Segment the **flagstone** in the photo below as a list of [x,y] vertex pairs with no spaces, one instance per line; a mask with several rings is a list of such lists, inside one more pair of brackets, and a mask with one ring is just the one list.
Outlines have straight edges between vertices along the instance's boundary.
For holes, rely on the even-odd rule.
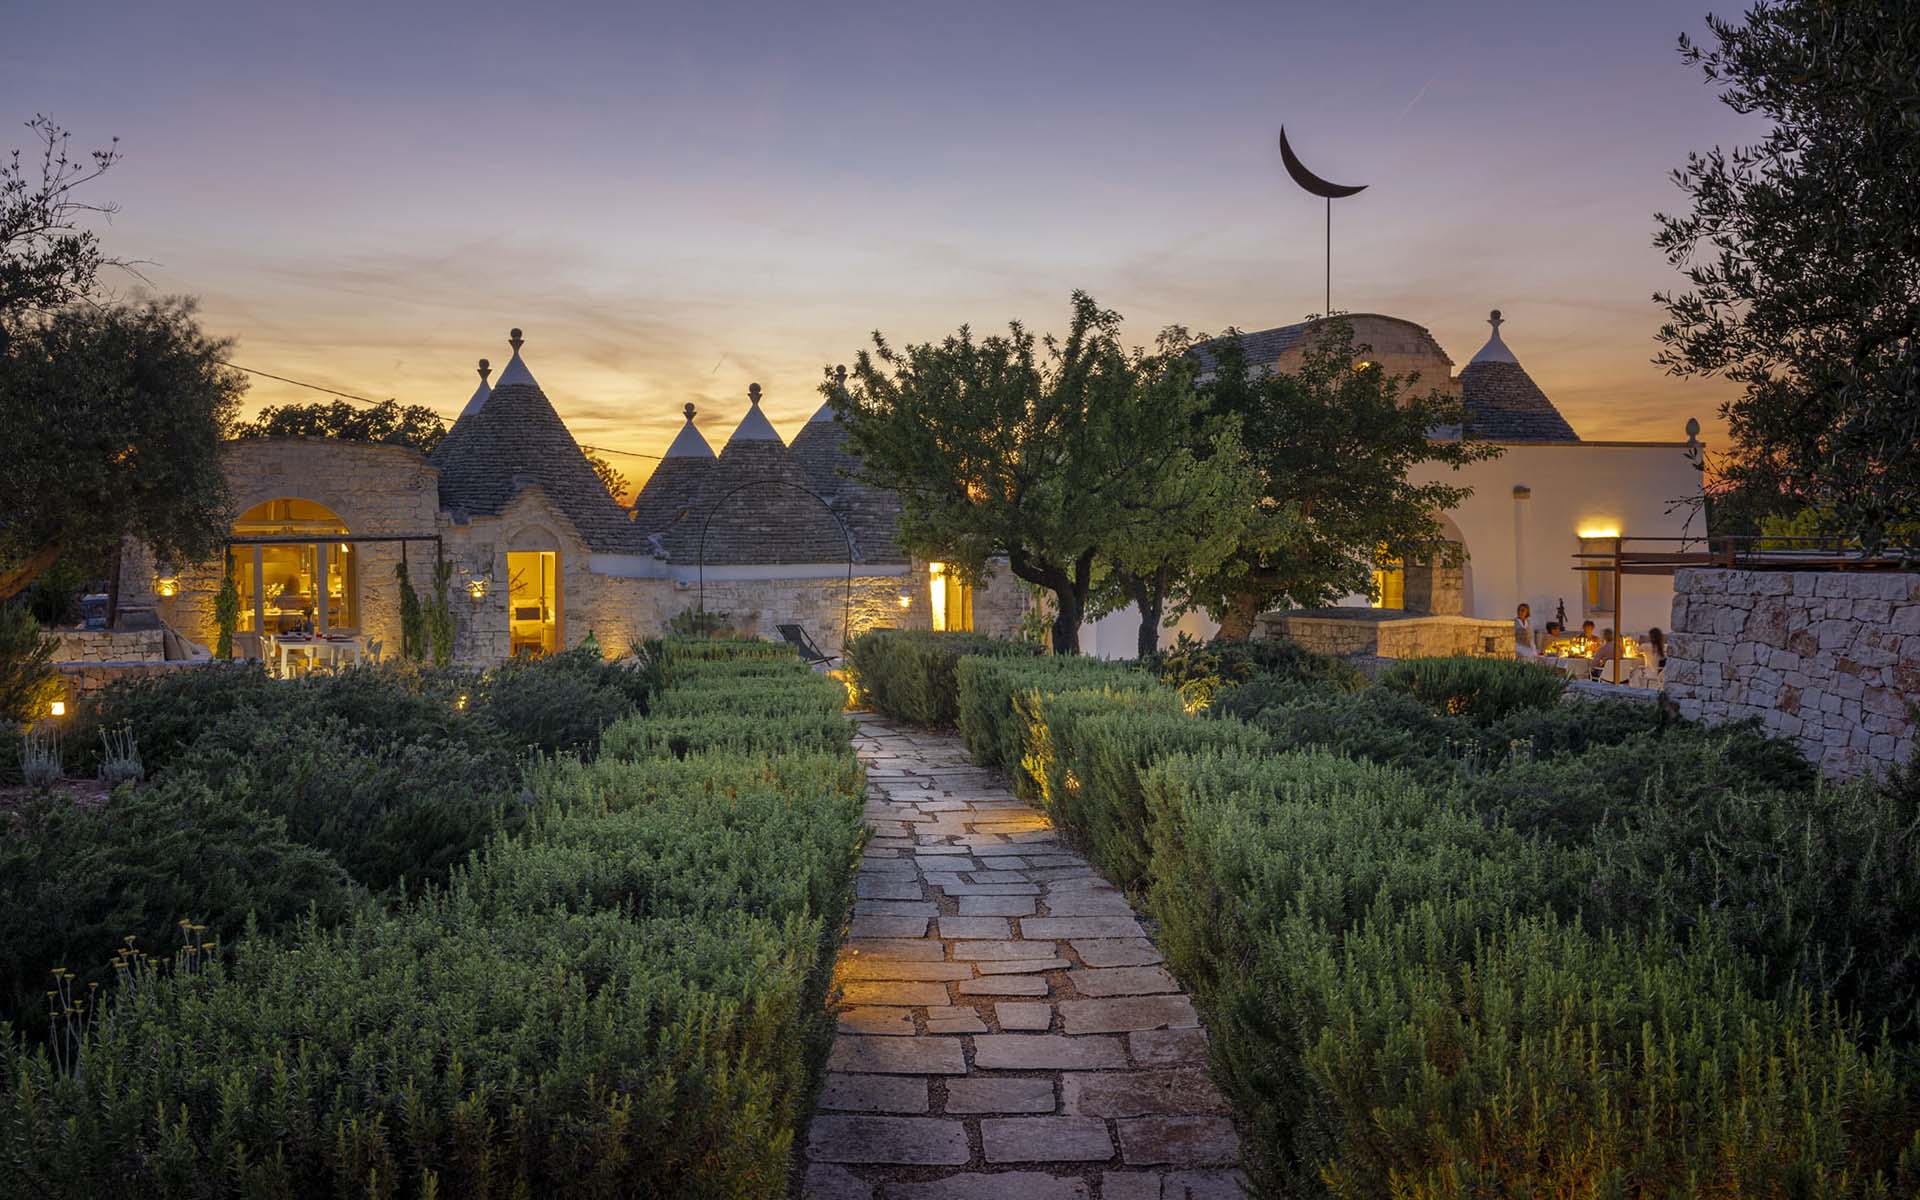
[[1025,896],[970,896],[959,897],[958,904],[960,916],[988,916],[1023,917],[1032,914],[1035,909],[1035,899]]
[[857,1073],[965,1075],[966,1069],[961,1043],[958,1038],[928,1037],[907,1039],[887,1037],[861,1037],[842,1034],[835,1037],[827,1066],[828,1070]]
[[888,1183],[883,1187],[882,1200],[1087,1200],[1090,1194],[1086,1181],[1073,1176],[1058,1176],[1032,1171],[1009,1171],[1005,1172],[954,1174],[938,1180]]
[[[1123,1046],[1119,1039],[1110,1037],[1069,1037],[1046,1034],[1002,1034],[977,1035],[974,1040],[974,1064],[982,1070],[1084,1070],[1122,1068],[1126,1065]],[[892,1039],[875,1039],[884,1042]]]
[[1000,995],[1045,996],[1050,992],[1050,984],[1043,978],[1023,973],[962,980],[956,986],[960,995]]
[[819,1101],[821,1108],[868,1112],[925,1113],[929,1111],[929,1088],[926,1078],[894,1075],[827,1073]]
[[1067,978],[1081,996],[1095,998],[1177,992],[1179,986],[1164,969],[1158,966],[1143,966],[1100,969],[1077,969],[1067,972]]
[[1094,1118],[1059,1116],[1030,1117],[982,1119],[980,1125],[983,1156],[988,1163],[1033,1162],[1105,1161],[1113,1158],[1113,1146],[1105,1121]]
[[915,1164],[919,1165],[961,1165],[971,1158],[965,1128],[960,1122],[933,1118],[822,1115],[815,1118],[809,1128],[808,1155],[814,1162]]
[[1043,972],[1068,969],[1071,965],[1066,959],[1052,958],[1032,960],[986,960],[974,962],[975,969],[983,976],[990,975],[1019,974]]
[[950,981],[969,978],[975,974],[970,964],[958,962],[933,962],[878,958],[872,959],[863,956],[858,958],[845,958],[838,963],[837,972],[840,978],[850,980],[885,980]]
[[1132,916],[1132,909],[1124,895],[1116,891],[1085,889],[1049,892],[1045,902],[1050,917]]
[[855,915],[849,923],[849,936],[856,938],[920,938],[926,935],[930,919],[924,916],[886,915]]
[[947,1086],[945,1111],[950,1114],[995,1113],[1053,1113],[1056,1108],[1055,1084],[1051,1078],[1035,1077],[977,1077],[951,1080]]
[[1230,1120],[1222,1116],[1185,1115],[1181,1116],[1157,1116],[1123,1119],[1116,1122],[1125,1162],[1129,1165],[1226,1166],[1236,1163],[1239,1157],[1239,1141]]
[[1008,919],[1001,917],[941,916],[937,922],[938,937],[945,939],[1007,939],[1011,937]]
[[948,1003],[947,983],[941,982],[886,980],[855,980],[844,984],[842,988],[842,1003],[855,1006],[918,1006]]
[[1066,1034],[1095,1034],[1198,1026],[1198,1020],[1189,999],[1183,995],[1173,995],[1063,1001],[1057,1005]]
[[1074,1115],[1114,1117],[1226,1113],[1226,1103],[1204,1070],[1196,1067],[1154,1070],[1103,1072],[1070,1072],[1062,1074],[1062,1112]]
[[1045,939],[1111,938],[1145,938],[1145,933],[1135,918],[1124,916],[1093,916],[1089,917],[1028,917],[1021,920],[1021,935],[1028,938]]
[[1050,1028],[1053,1014],[1052,1006],[1043,1002],[1010,1001],[995,1003],[996,1019],[1004,1031],[1044,1031]]
[[944,958],[944,945],[936,939],[919,938],[915,939],[858,939],[847,942],[842,953],[865,958],[888,959],[918,961],[938,961]]
[[1184,1028],[1129,1033],[1127,1037],[1130,1052],[1136,1064],[1143,1066],[1202,1064],[1207,1060],[1207,1040],[1205,1032],[1198,1028]]
[[1097,968],[1153,965],[1164,961],[1162,956],[1146,938],[1075,939],[1069,944],[1087,966]]
[[846,1007],[839,1012],[837,1026],[840,1031],[849,1033],[894,1036],[913,1036],[916,1031],[913,1021],[911,1007],[877,1006]]

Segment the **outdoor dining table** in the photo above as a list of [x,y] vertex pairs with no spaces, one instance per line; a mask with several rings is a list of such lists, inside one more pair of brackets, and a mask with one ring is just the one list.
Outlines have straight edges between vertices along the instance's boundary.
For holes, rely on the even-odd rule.
[[362,648],[358,638],[343,636],[313,635],[278,635],[268,637],[271,652],[278,657],[280,674],[284,676],[289,674],[292,656],[299,655],[306,657],[311,665],[318,666],[324,654],[330,665],[337,665],[342,657],[348,657],[356,666],[361,660]]

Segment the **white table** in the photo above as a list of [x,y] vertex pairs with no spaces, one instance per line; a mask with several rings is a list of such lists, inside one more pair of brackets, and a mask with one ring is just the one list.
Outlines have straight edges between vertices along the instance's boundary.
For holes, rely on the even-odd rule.
[[295,655],[306,657],[311,666],[318,666],[324,654],[330,666],[337,666],[342,657],[347,657],[357,666],[361,661],[362,647],[358,638],[335,638],[300,635],[268,635],[265,639],[269,654],[278,657],[280,675],[288,678],[290,674],[290,659]]

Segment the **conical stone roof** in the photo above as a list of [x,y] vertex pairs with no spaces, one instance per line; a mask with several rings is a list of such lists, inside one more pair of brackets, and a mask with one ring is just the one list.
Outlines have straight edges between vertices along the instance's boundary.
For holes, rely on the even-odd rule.
[[[816,492],[828,498],[832,507],[851,528],[860,561],[870,563],[908,562],[908,556],[898,548],[895,538],[901,508],[898,493],[875,487],[853,477],[859,460],[848,448],[849,433],[830,401],[820,407],[792,443],[790,451],[808,475]],[[845,367],[839,368],[839,386],[844,388]]]
[[1525,371],[1500,336],[1500,327],[1504,322],[1500,310],[1493,310],[1488,321],[1493,328],[1489,340],[1458,375],[1466,418],[1464,436],[1479,440],[1503,442],[1576,442],[1580,440],[1573,428]]
[[690,558],[692,551],[683,546],[687,539],[687,520],[717,461],[712,448],[694,425],[695,406],[690,402],[684,407],[686,422],[635,499],[632,511],[633,530],[656,556],[677,559],[683,551]]
[[[813,480],[778,435],[759,407],[761,389],[756,383],[749,389],[750,407],[706,477],[692,510],[678,525],[668,544],[669,555],[675,562],[721,564],[829,563],[846,561],[850,553],[840,523],[808,493],[820,494]],[[704,555],[699,541],[705,528]]]
[[486,358],[478,360],[477,372],[480,378],[479,384],[459,415],[459,419],[463,419],[476,413],[483,407],[491,393],[491,389],[488,383],[488,377],[491,371],[490,363]]
[[512,358],[479,408],[461,417],[429,457],[440,470],[439,505],[457,519],[500,514],[522,487],[538,483],[591,549],[603,553],[633,552],[637,540],[624,510],[613,500],[520,357],[521,331],[511,332]]

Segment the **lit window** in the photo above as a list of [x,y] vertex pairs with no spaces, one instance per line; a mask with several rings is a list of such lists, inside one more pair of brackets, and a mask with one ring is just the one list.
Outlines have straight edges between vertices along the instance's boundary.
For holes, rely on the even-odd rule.
[[[1610,567],[1606,569],[1586,569],[1581,572],[1585,580],[1585,612],[1590,613],[1612,613],[1615,588],[1615,573]],[[1612,554],[1616,548],[1617,536],[1610,533],[1603,536],[1580,536],[1581,554]],[[1582,567],[1595,568],[1603,565],[1603,559],[1582,559]]]
[[[357,558],[352,545],[326,536],[347,534],[346,524],[324,506],[294,497],[259,503],[242,514],[232,529],[235,539],[291,539],[309,535],[315,541],[242,542],[231,547],[230,564],[240,590],[241,606],[238,630],[254,633],[256,609],[267,633],[283,633],[310,623],[315,627],[352,627],[357,619]],[[255,550],[259,553],[260,573],[254,572]]]
[[932,628],[937,631],[971,632],[973,628],[973,588],[941,562],[929,562],[929,569]]
[[1405,609],[1405,583],[1406,577],[1403,560],[1395,559],[1384,566],[1376,567],[1372,574],[1375,596],[1371,607],[1385,609]]
[[510,652],[515,655],[554,654],[560,647],[560,608],[558,552],[550,550],[510,550],[507,556],[509,576]]

